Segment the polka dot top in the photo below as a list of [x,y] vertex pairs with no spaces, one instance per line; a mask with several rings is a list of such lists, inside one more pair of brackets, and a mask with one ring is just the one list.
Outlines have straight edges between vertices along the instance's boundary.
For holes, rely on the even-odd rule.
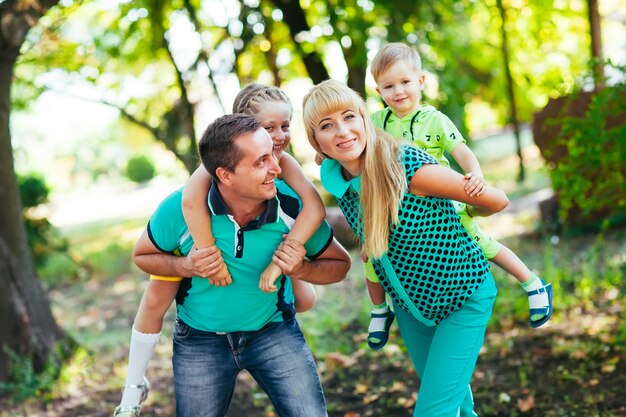
[[[489,265],[480,249],[463,228],[451,200],[429,196],[420,198],[406,191],[402,201],[399,214],[400,223],[390,232],[388,252],[382,258],[371,260],[381,283],[394,302],[426,325],[436,325],[461,307],[483,281],[489,272]],[[363,241],[363,235],[361,230],[359,194],[360,186],[360,176],[349,181],[343,178],[341,164],[331,159],[327,159],[322,163],[321,174],[322,185],[337,199],[339,206],[355,234]],[[408,184],[415,173],[423,164],[436,164],[435,160],[427,154],[410,146],[402,146],[400,154],[405,170]]]

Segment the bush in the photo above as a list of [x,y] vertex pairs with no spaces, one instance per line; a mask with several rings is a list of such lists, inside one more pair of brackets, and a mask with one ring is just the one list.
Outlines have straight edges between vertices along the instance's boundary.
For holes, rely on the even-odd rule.
[[128,160],[126,170],[126,176],[132,181],[136,183],[143,183],[148,181],[154,178],[156,172],[155,167],[153,163],[148,157],[144,156],[138,156],[132,158]]
[[574,93],[570,99],[572,103],[580,96],[588,96],[584,101],[589,102],[581,116],[564,115],[549,122],[560,126],[560,133],[552,152],[559,146],[565,154],[557,160],[550,171],[550,175],[559,200],[559,215],[569,223],[578,222],[585,223],[620,215],[626,211],[626,125],[626,82],[622,82],[613,86],[606,87],[592,93],[579,91]]
[[23,219],[29,246],[35,266],[38,269],[43,266],[50,255],[56,252],[61,252],[66,253],[68,249],[68,245],[66,241],[45,217],[36,217],[31,209],[40,205],[48,202],[50,188],[40,174],[35,173],[31,173],[26,175],[18,176],[18,183],[23,209]]
[[42,176],[36,172],[22,176],[18,176],[18,183],[22,206],[25,209],[35,207],[48,201],[50,189]]

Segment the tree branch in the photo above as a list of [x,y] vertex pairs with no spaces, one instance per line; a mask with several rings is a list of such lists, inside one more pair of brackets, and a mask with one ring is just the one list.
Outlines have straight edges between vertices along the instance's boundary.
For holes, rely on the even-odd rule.
[[147,122],[140,120],[126,110],[126,109],[119,105],[105,100],[94,99],[81,96],[74,94],[69,93],[45,86],[46,90],[57,94],[78,99],[84,101],[98,104],[102,104],[107,106],[112,107],[119,111],[122,116],[129,121],[139,126],[144,128],[150,132],[157,140],[163,141],[163,139],[159,133],[158,129],[148,124]]

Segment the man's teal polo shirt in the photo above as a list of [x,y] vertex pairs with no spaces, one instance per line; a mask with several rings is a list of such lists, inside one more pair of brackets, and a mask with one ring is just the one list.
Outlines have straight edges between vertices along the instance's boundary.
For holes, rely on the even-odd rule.
[[[212,232],[233,279],[233,283],[224,287],[209,285],[208,279],[193,277],[182,281],[176,298],[178,316],[187,324],[195,329],[212,332],[256,331],[269,323],[288,319],[294,316],[293,293],[290,280],[283,276],[276,281],[278,292],[265,293],[259,287],[260,274],[269,264],[275,250],[289,231],[301,209],[301,200],[287,184],[280,180],[276,180],[277,196],[267,201],[265,211],[256,219],[246,225],[239,226],[230,215],[216,185],[211,186],[208,199],[212,222]],[[151,217],[147,228],[150,239],[159,250],[168,253],[185,256],[194,244],[183,217],[181,204],[182,187],[166,198]],[[305,245],[307,258],[312,259],[324,252],[332,240],[332,230],[325,221]]]

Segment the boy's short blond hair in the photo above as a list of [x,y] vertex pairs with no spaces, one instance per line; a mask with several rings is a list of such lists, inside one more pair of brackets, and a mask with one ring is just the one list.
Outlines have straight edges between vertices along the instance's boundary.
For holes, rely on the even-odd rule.
[[400,43],[390,43],[383,46],[374,57],[371,66],[371,73],[375,81],[394,64],[399,61],[404,61],[414,66],[417,72],[422,72],[421,60],[416,50],[406,44]]

